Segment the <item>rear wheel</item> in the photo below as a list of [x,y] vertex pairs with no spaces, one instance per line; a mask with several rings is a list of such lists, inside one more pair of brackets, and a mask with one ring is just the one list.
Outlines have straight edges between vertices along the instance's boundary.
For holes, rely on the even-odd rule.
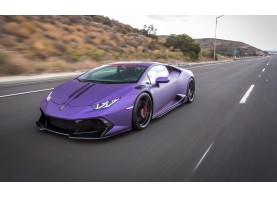
[[187,101],[189,103],[193,102],[195,95],[195,82],[193,78],[190,78],[189,82],[188,82],[187,97],[188,98]]
[[152,116],[152,101],[150,96],[146,93],[141,93],[136,100],[133,110],[132,121],[134,130],[141,130],[147,127],[151,120]]

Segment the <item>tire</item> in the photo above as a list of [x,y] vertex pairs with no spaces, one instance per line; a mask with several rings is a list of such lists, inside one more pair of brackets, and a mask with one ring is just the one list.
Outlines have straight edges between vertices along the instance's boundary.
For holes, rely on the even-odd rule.
[[195,95],[195,80],[192,78],[190,78],[188,83],[187,92],[187,101],[188,103],[192,103],[194,99]]
[[142,130],[146,128],[150,122],[152,118],[152,108],[153,106],[151,97],[147,93],[143,92],[137,98],[134,105],[132,117],[132,121],[133,129],[138,130]]

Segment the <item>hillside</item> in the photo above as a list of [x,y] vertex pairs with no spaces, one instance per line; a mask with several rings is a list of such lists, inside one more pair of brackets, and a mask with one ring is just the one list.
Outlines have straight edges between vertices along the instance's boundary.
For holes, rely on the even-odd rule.
[[[34,74],[48,72],[59,72],[79,70],[90,68],[109,62],[134,60],[143,61],[159,61],[169,63],[187,62],[192,60],[189,54],[184,54],[179,50],[169,46],[164,46],[167,36],[158,36],[149,34],[142,29],[138,29],[111,19],[107,17],[95,15],[96,16],[0,16],[0,76],[24,74]],[[255,55],[264,53],[260,50],[240,42],[218,40],[218,44],[217,51],[226,56],[218,56],[219,59],[226,59],[233,49],[236,47],[240,54]],[[197,61],[213,60],[212,50],[211,50],[213,39],[197,39],[201,46],[201,52]]]
[[184,56],[181,52],[175,51],[171,51],[163,45],[163,40],[157,36],[145,34],[143,31],[102,16],[0,16],[0,75],[32,74],[33,73],[66,71],[90,68],[106,62],[129,60],[145,60],[169,62],[187,61],[190,59]]
[[[237,50],[237,54],[236,55],[237,57],[244,56],[250,56],[265,55],[265,52],[259,49],[249,45],[242,42],[226,40],[221,39],[217,39],[216,44],[216,49],[217,53],[223,55],[228,56],[232,56],[233,54],[233,50]],[[212,38],[205,38],[201,39],[195,39],[198,44],[199,42],[201,49],[206,50],[213,50],[214,39]]]

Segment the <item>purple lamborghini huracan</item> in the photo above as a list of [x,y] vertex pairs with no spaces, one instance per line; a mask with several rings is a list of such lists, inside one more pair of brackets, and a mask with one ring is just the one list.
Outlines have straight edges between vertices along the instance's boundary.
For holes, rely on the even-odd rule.
[[194,100],[195,86],[195,81],[194,76],[191,71],[170,65],[154,62],[117,62],[98,67],[87,72],[74,79],[68,81],[55,88],[42,102],[40,107],[41,111],[41,115],[36,124],[40,130],[46,130],[73,138],[84,139],[95,139],[104,138],[134,129],[139,130],[146,128],[151,120],[160,117],[173,109],[186,102],[190,103]]

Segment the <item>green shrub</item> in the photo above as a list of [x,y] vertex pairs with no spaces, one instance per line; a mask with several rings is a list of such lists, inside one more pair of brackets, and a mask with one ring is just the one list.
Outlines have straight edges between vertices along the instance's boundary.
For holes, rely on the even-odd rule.
[[8,54],[1,52],[0,53],[0,64],[3,64],[8,62],[9,58]]
[[93,49],[89,51],[88,56],[93,59],[97,61],[100,61],[105,53],[105,51],[101,49]]
[[174,52],[168,51],[170,52],[166,52],[168,53],[168,57],[172,59],[180,59],[184,57],[183,53],[179,52]]
[[74,52],[70,54],[70,57],[73,62],[76,62],[81,60],[82,59],[82,55],[77,52]]
[[127,34],[129,32],[127,31],[129,30],[123,29],[121,31],[122,34]]
[[184,54],[188,54],[192,59],[194,59],[198,58],[198,54],[199,54],[201,50],[199,44],[195,42],[196,41],[189,36],[185,34],[179,35],[173,35],[173,34],[169,36],[166,41],[165,44],[166,47],[172,47],[175,49],[180,49]]
[[168,58],[168,54],[164,51],[155,50],[154,52],[153,50],[153,53],[154,57],[155,57],[159,59],[167,59]]

